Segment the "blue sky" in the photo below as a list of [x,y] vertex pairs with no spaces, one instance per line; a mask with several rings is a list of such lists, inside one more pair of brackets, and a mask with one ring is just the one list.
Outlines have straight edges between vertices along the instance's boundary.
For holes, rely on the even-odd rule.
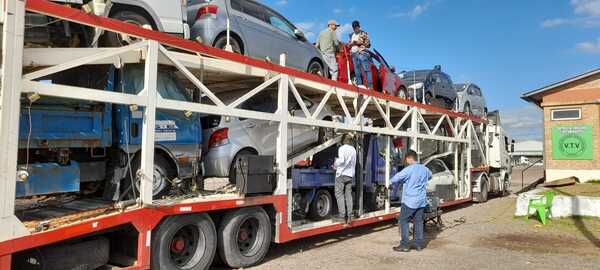
[[[541,139],[542,133],[540,111],[520,99],[521,94],[599,67],[600,53],[600,0],[509,0],[495,1],[473,0],[377,0],[373,1],[343,0],[263,0],[304,30],[311,40],[324,27],[328,19],[333,18],[342,24],[341,31],[345,33],[350,31],[349,23],[356,19],[361,21],[364,30],[369,32],[374,47],[400,70],[431,68],[438,63],[457,82],[475,82],[484,90],[490,109],[501,109],[503,120],[513,136],[520,140],[531,139]],[[343,42],[348,37],[344,33]]]

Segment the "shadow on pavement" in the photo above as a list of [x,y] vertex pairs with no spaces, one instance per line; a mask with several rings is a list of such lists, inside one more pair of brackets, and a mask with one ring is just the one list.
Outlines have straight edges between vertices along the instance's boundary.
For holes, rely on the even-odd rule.
[[[308,251],[315,248],[320,248],[343,242],[343,241],[380,231],[386,230],[396,226],[395,220],[358,227],[331,233],[293,241],[288,243],[278,244],[273,243],[266,257],[262,263],[263,263],[289,255],[296,254],[296,253]],[[217,255],[213,264],[214,269],[231,269],[227,267],[219,260]]]

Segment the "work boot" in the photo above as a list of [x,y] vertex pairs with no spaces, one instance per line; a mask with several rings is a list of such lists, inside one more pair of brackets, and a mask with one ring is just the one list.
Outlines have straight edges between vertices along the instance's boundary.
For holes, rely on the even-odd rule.
[[419,252],[423,250],[424,249],[420,246],[416,246],[415,249],[418,253]]
[[398,246],[393,247],[393,250],[397,252],[409,252],[410,250],[411,249],[407,247],[402,245],[398,245]]

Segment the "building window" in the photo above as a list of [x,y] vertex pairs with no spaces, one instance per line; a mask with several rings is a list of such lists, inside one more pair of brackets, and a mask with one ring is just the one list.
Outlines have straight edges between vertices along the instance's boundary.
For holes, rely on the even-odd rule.
[[569,109],[559,109],[551,110],[552,118],[552,120],[558,121],[561,120],[577,120],[581,119],[581,108],[573,108]]

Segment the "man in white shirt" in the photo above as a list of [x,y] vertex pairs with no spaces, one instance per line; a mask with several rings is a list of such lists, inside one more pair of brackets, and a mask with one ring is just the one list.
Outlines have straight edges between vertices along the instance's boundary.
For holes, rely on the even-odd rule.
[[352,146],[353,142],[353,139],[351,135],[346,135],[343,139],[343,144],[338,150],[338,156],[335,161],[334,168],[336,170],[335,187],[335,195],[338,207],[338,215],[333,218],[333,222],[342,222],[351,223],[352,219],[353,204],[352,199],[352,186],[355,173],[357,150]]

